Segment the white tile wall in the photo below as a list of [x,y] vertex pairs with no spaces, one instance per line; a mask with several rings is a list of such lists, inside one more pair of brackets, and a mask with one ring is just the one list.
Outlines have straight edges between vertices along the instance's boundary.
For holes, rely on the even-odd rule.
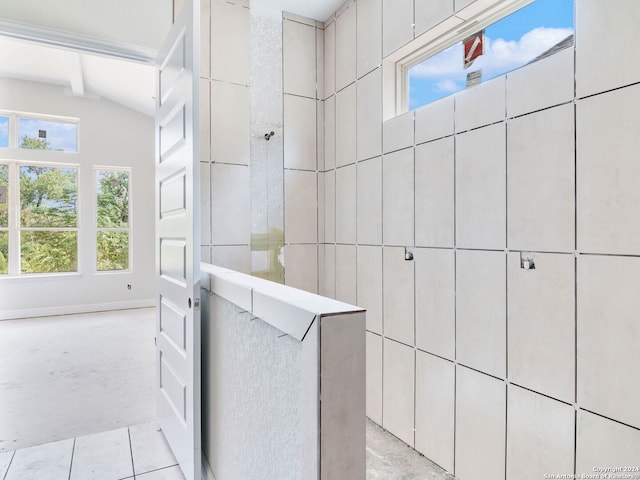
[[211,161],[218,162],[248,165],[250,156],[250,93],[248,87],[217,81],[212,81],[211,86]]
[[406,149],[384,156],[383,161],[383,240],[386,245],[397,245],[410,246],[414,244],[414,191],[413,187],[414,171],[414,149]]
[[211,173],[212,181],[211,187],[212,195],[212,243],[215,245],[250,244],[250,173],[248,167],[240,165],[213,164]]
[[288,168],[315,171],[317,167],[316,162],[316,100],[292,95],[284,95],[284,167]]
[[456,136],[456,242],[458,247],[472,248],[501,249],[505,247],[506,218],[505,153],[505,124],[498,124]]
[[403,247],[384,247],[383,252],[383,287],[384,329],[385,336],[409,345],[414,345],[414,262],[405,260]]
[[575,49],[567,48],[561,52],[508,73],[506,77],[506,100],[507,114],[510,118],[573,100],[574,94],[574,57]]
[[325,173],[324,176],[324,196],[325,200],[324,217],[324,225],[325,243],[335,243],[336,221],[336,172],[332,170]]
[[339,91],[356,80],[356,4],[352,3],[336,18],[336,90]]
[[367,386],[366,397],[366,413],[368,417],[378,424],[382,424],[382,415],[383,369],[382,371],[383,355],[382,346],[383,338],[367,331],[366,336],[366,360],[367,378],[366,382]]
[[210,96],[210,81],[205,78],[201,78],[199,91],[200,95],[199,122],[200,120],[200,162],[210,162],[211,160],[210,144],[211,138],[211,119]]
[[382,0],[383,28],[383,57],[385,57],[413,39],[414,8],[414,4],[413,0]]
[[544,251],[573,251],[575,243],[574,221],[575,215],[575,174],[574,107],[572,103],[521,117],[510,121],[507,128],[508,189],[508,245],[510,249]]
[[458,365],[456,369],[456,398],[455,475],[461,480],[493,480],[505,478],[505,433],[506,399],[504,382]]
[[321,23],[317,23],[316,34],[316,97],[321,100],[325,99],[324,78],[324,29],[318,26]]
[[201,245],[211,245],[211,178],[210,163],[200,162],[200,215],[201,237],[200,239]]
[[283,78],[284,92],[316,99],[316,31],[314,27],[293,21],[283,20]]
[[455,96],[452,95],[426,105],[415,110],[415,143],[419,144],[454,134],[454,104]]
[[455,126],[456,132],[461,132],[504,120],[505,114],[505,77],[501,76],[483,83],[467,90],[464,90],[455,95]]
[[336,98],[336,166],[339,167],[356,162],[357,131],[356,124],[357,100],[356,89],[356,84],[354,83],[337,93]]
[[212,254],[211,262],[216,265],[243,273],[250,274],[251,272],[251,268],[250,245],[235,245],[233,246],[214,246],[211,248]]
[[569,403],[575,403],[575,268],[573,255],[547,254],[534,254],[535,269],[521,269],[519,252],[508,253],[508,351],[509,381]]
[[415,240],[417,246],[454,247],[454,137],[449,137],[415,147]]
[[640,337],[640,324],[637,319],[640,308],[640,297],[637,292],[640,281],[640,257],[588,256],[582,255],[578,258],[577,309],[578,313],[577,336],[577,405],[591,411],[625,423],[640,429],[640,411],[637,407],[637,399],[640,395],[640,384],[637,380],[640,369],[640,351],[636,343]]
[[382,253],[382,247],[376,246],[358,246],[357,261],[357,305],[367,309],[366,318],[367,330],[375,333],[382,334],[383,330],[383,303],[382,299],[383,285],[382,270],[383,272]]
[[356,191],[356,175],[357,177],[356,165],[349,165],[336,170],[336,243],[356,244],[356,206],[357,202]]
[[285,186],[285,203],[284,207],[285,233],[285,242],[290,243],[317,243],[317,177],[315,172],[311,172],[292,170],[285,170],[284,174]]
[[381,155],[382,151],[382,76],[381,69],[378,68],[365,76],[358,81],[357,88],[357,156],[358,160],[363,160]]
[[453,250],[417,248],[414,253],[415,265],[415,312],[416,347],[426,351],[453,360],[455,356],[455,255]]
[[415,448],[441,467],[450,472],[454,470],[455,379],[455,368],[453,363],[418,351],[416,355],[416,397],[415,432]]
[[200,77],[210,78],[211,45],[211,0],[201,0],[200,4],[201,8],[200,23]]
[[640,84],[613,92],[579,101],[577,107],[577,223],[578,250],[589,252],[640,255],[640,217],[637,213],[637,207],[640,203],[640,189],[637,182],[640,177],[640,164],[637,160],[637,153],[640,149],[640,136],[638,132],[638,120],[634,106],[640,105]]
[[319,244],[325,243],[325,174],[318,172],[317,177],[317,183],[318,181],[317,190],[318,195],[317,204],[317,217],[318,239]]
[[383,152],[387,153],[409,147],[414,144],[414,112],[409,112],[388,120],[383,123]]
[[313,293],[318,293],[318,245],[287,245],[285,248],[285,282],[287,285]]
[[427,2],[415,2],[415,30],[416,36],[420,35],[447,18],[454,13],[454,0],[432,0]]
[[324,149],[324,171],[335,168],[336,148],[336,101],[336,97],[332,96],[324,102],[325,108]]
[[381,245],[382,241],[382,157],[377,157],[357,164],[357,240],[359,244]]
[[316,154],[317,170],[321,172],[325,171],[325,100],[316,100]]
[[327,98],[335,93],[335,86],[336,74],[335,70],[336,62],[336,25],[334,21],[325,26],[324,35],[324,57],[325,61],[324,66],[324,98]]
[[336,284],[335,291],[335,299],[354,305],[357,303],[357,247],[353,245],[335,245],[335,280]]
[[456,263],[456,325],[457,359],[460,363],[504,379],[506,372],[506,301],[505,297],[506,285],[506,256],[502,252],[468,251],[457,250]]
[[336,298],[336,245],[324,245],[324,281],[322,285],[323,289],[322,294],[330,298]]
[[[578,411],[577,417],[576,475],[594,475],[594,467],[616,466],[621,467],[639,467],[640,437],[640,431],[593,414],[585,411]],[[618,475],[631,474],[637,476],[638,472],[619,472]]]
[[231,4],[221,0],[212,0],[211,19],[211,43],[215,46],[224,44],[225,48],[211,48],[211,75],[213,79],[245,85],[250,84],[250,65],[249,26],[250,22],[249,9]]
[[577,96],[581,97],[636,82],[640,76],[640,66],[637,62],[629,61],[628,48],[635,40],[637,33],[637,20],[640,16],[640,4],[633,0],[619,0],[614,6],[595,0],[581,0],[576,3],[576,37],[580,43],[576,51],[576,74]]
[[507,479],[539,480],[552,472],[570,474],[574,466],[574,450],[575,412],[574,407],[509,384],[508,390],[507,437]]
[[381,64],[382,52],[382,0],[359,0],[357,3],[357,53],[356,57],[357,65],[357,77],[360,78]]
[[415,354],[413,349],[389,339],[384,339],[383,366],[383,427],[409,445],[414,446],[414,397],[415,375]]

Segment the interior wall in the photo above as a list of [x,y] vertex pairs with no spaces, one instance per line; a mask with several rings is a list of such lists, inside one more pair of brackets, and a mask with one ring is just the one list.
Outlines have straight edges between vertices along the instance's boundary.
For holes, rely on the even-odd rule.
[[[318,152],[321,148],[322,106],[317,79],[318,51],[322,50],[322,25],[308,19],[249,5],[248,1],[203,0],[201,34],[201,124],[202,260],[246,273],[250,273],[314,292],[318,292]],[[264,135],[273,131],[275,135],[266,142]]]
[[[593,474],[593,467],[635,465],[640,461],[640,415],[634,399],[640,394],[637,311],[640,307],[637,293],[640,240],[638,149],[640,120],[635,113],[640,102],[640,65],[625,60],[640,14],[640,5],[632,0],[608,3],[597,0],[576,0],[576,43],[571,49],[383,123],[381,59],[412,40],[418,34],[472,1],[438,0],[431,13],[421,8],[421,2],[388,0],[350,0],[325,23],[324,44],[325,163],[319,178],[324,190],[320,293],[367,308],[367,416],[462,480],[538,479],[547,474]],[[536,269],[521,269],[520,251],[532,251]],[[405,247],[415,249],[414,261],[405,261]]]
[[89,0],[52,0],[45,2],[37,0],[4,0],[0,12],[0,18],[52,29],[82,34],[98,38],[156,49],[160,48],[172,23],[173,9],[173,0],[111,0],[107,2],[96,2]]
[[[0,108],[12,111],[78,117],[78,153],[32,151],[17,149],[1,149],[0,159],[44,161],[51,163],[69,163],[79,165],[79,273],[52,276],[42,275],[26,276],[19,278],[0,278],[0,319],[153,305],[155,287],[153,239],[154,225],[154,205],[148,200],[154,198],[154,120],[149,117],[106,100],[84,99],[63,94],[63,87],[4,78],[0,80]],[[94,165],[121,167],[131,167],[131,186],[130,197],[132,216],[130,272],[96,272],[94,231],[95,181]]]

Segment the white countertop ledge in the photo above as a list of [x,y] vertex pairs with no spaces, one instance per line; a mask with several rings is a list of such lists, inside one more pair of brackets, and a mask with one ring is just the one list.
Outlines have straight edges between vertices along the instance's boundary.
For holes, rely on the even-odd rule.
[[[211,291],[235,304],[296,339],[302,341],[316,317],[363,312],[362,308],[307,292],[291,287],[207,263],[201,263],[200,267],[202,276],[209,275]],[[203,286],[209,285],[205,280]]]

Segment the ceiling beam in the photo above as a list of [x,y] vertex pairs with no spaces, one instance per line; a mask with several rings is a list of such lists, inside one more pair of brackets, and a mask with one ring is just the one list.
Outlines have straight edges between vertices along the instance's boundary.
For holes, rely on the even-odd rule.
[[78,53],[73,53],[68,57],[69,77],[69,83],[73,95],[81,97],[85,95],[84,74],[82,63],[82,56]]

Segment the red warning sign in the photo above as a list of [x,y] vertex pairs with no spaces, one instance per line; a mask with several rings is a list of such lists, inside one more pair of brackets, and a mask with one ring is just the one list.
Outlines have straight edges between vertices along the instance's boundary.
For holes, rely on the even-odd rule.
[[484,29],[476,34],[464,40],[464,61],[463,65],[464,69],[468,68],[473,64],[474,60],[480,56],[484,53]]

